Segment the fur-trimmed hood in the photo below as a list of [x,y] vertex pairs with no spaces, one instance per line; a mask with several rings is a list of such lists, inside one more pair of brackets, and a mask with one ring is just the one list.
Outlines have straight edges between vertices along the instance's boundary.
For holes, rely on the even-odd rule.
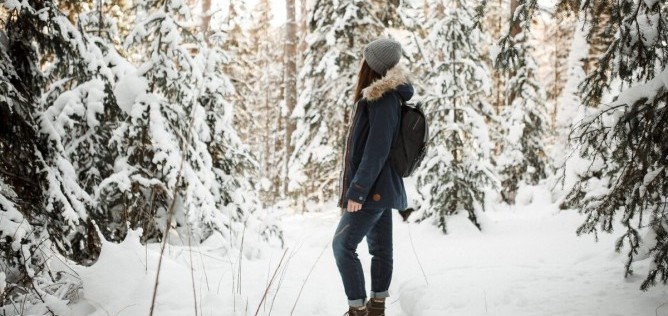
[[407,102],[413,95],[413,88],[411,83],[409,71],[400,63],[399,63],[387,71],[386,75],[370,84],[370,85],[362,90],[362,96],[369,101],[374,101],[379,99],[386,93],[393,90],[397,90],[403,99]]

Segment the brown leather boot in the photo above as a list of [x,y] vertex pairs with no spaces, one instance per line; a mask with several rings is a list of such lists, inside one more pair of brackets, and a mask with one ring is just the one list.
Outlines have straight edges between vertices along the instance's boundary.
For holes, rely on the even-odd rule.
[[362,309],[362,310],[352,307],[350,307],[348,312],[345,313],[344,316],[368,316],[368,313],[366,308]]
[[385,300],[379,301],[375,301],[374,299],[370,299],[367,303],[366,308],[368,311],[368,316],[384,316],[385,314]]

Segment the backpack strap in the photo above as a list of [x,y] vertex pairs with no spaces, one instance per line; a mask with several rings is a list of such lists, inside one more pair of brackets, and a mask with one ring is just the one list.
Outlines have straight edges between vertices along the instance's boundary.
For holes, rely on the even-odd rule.
[[395,90],[396,95],[399,100],[398,115],[398,121],[393,140],[393,144],[392,146],[393,148],[396,143],[398,138],[401,131],[402,121],[402,111],[403,113],[402,107],[407,106],[408,106],[406,102],[401,96],[398,91]]

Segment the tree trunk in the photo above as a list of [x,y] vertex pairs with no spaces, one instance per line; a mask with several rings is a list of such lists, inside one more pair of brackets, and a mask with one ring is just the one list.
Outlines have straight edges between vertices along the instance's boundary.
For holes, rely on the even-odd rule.
[[[305,39],[309,33],[309,15],[308,0],[301,0],[300,5],[300,9],[299,34],[299,42],[297,48],[298,52],[304,52],[308,49],[308,45]],[[303,66],[304,62],[303,54],[299,54],[297,62],[298,69]]]
[[511,36],[515,36],[520,33],[521,29],[519,23],[516,22],[515,17],[515,12],[519,5],[519,0],[511,0],[510,3],[510,14],[511,32]]
[[553,133],[556,129],[556,120],[558,108],[560,92],[561,89],[559,87],[561,79],[560,67],[559,44],[560,44],[562,35],[560,31],[560,25],[561,19],[555,15],[556,26],[555,24],[556,32],[556,36],[554,36],[554,52],[553,56],[554,60],[554,77],[552,97],[554,101],[554,105],[553,110],[551,117],[551,125]]
[[202,9],[202,33],[205,41],[208,45],[209,41],[209,29],[211,17],[211,11],[210,13],[211,5],[211,0],[202,0],[202,5],[201,3]]
[[[521,28],[518,22],[515,18],[515,13],[519,5],[519,0],[510,0],[510,33],[513,38],[521,32]],[[507,103],[503,105],[505,106],[512,104],[516,97],[516,92],[514,89],[508,94]],[[517,72],[513,69],[509,74],[507,78],[513,78]],[[518,43],[512,41],[516,44]]]
[[296,90],[297,72],[296,64],[297,56],[296,50],[297,44],[297,36],[296,32],[297,28],[296,17],[295,0],[286,0],[286,8],[287,14],[285,40],[285,54],[284,58],[285,74],[285,101],[287,109],[285,120],[285,126],[286,128],[284,138],[285,151],[284,168],[284,187],[283,191],[287,194],[289,181],[287,180],[289,160],[293,153],[294,149],[291,143],[291,138],[295,128],[295,123],[291,118],[292,113],[296,106],[297,100],[297,88]]
[[[495,105],[496,113],[499,114],[502,107],[505,101],[502,93],[504,85],[503,74],[501,71],[494,71],[494,77],[496,96],[495,101],[496,99]],[[499,14],[498,19],[498,26],[497,30],[500,34],[497,34],[497,39],[501,33],[503,22],[502,14]],[[503,0],[499,0],[499,7],[501,9]]]
[[[272,165],[275,150],[274,146],[275,146],[272,129],[272,119],[274,116],[275,108],[271,108],[270,94],[270,90],[267,89],[262,92],[264,94],[263,101],[264,104],[263,109],[264,114],[262,118],[264,121],[264,148],[261,161],[262,163],[261,169],[263,177],[265,177],[270,181],[274,182],[273,175],[274,173],[271,171],[269,166]],[[265,87],[271,86],[270,75],[266,68],[267,64],[263,64],[262,68],[265,73],[264,78]],[[270,194],[271,197],[262,198],[263,202],[267,201],[273,205],[274,203],[275,194]],[[276,187],[276,183],[271,183]]]

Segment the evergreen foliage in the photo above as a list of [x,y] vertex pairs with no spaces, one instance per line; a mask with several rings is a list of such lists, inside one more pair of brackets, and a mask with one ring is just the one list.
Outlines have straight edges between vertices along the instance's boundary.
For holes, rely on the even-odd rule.
[[446,216],[465,211],[473,224],[481,228],[477,218],[477,213],[484,210],[485,189],[496,188],[498,180],[491,163],[490,148],[486,119],[494,119],[493,110],[485,98],[491,91],[489,70],[485,66],[485,60],[480,49],[484,37],[474,11],[461,1],[453,1],[445,5],[438,0],[429,4],[432,9],[423,22],[425,29],[430,30],[425,39],[425,50],[433,53],[425,57],[431,64],[424,99],[430,125],[431,139],[427,156],[417,178],[419,191],[424,198],[424,203],[419,207],[423,218],[433,217],[439,227],[446,233]]
[[[483,48],[486,55],[490,55],[497,48],[496,41],[506,34],[509,17],[509,0],[500,0],[498,1],[488,1],[480,7],[484,8],[484,29],[488,35],[489,41]],[[507,96],[504,92],[506,77],[506,73],[501,71],[492,71],[492,94],[487,98],[498,114],[506,103]],[[490,137],[494,143],[499,143],[502,137],[497,129],[492,129]],[[490,57],[487,62],[489,67],[493,69],[495,60]]]
[[[35,254],[35,260],[45,260],[41,254],[49,240],[43,225],[47,217],[39,213],[43,202],[42,188],[44,180],[37,172],[36,162],[36,154],[39,139],[34,127],[34,120],[31,115],[35,97],[22,80],[22,76],[31,75],[29,66],[34,61],[29,58],[35,54],[31,47],[9,39],[3,30],[0,30],[0,94],[7,97],[0,98],[0,170],[0,217],[3,221],[0,231],[0,254],[3,266],[0,276],[4,282],[0,294],[0,306],[11,300],[19,300],[31,288],[35,278],[44,276],[44,270],[34,264],[32,260],[26,260],[31,254]],[[32,16],[22,11],[17,11],[16,21],[26,22],[31,20]],[[10,53],[19,51],[27,52],[21,58]],[[17,30],[9,28],[9,35],[15,38]]]
[[[75,276],[51,271],[51,260],[58,258],[90,265],[99,255],[100,237],[113,241],[123,240],[128,228],[142,227],[144,241],[157,241],[163,238],[167,225],[172,226],[180,240],[169,240],[174,243],[192,240],[195,244],[214,234],[220,234],[226,242],[223,249],[237,246],[248,227],[245,239],[281,240],[280,229],[269,215],[257,212],[259,203],[254,181],[257,165],[233,126],[233,107],[229,100],[233,87],[225,72],[224,64],[227,59],[218,34],[206,41],[192,32],[188,4],[179,0],[136,2],[137,23],[122,45],[116,45],[125,32],[117,30],[112,10],[106,10],[104,1],[95,2],[98,6],[81,6],[75,24],[61,12],[54,1],[6,1],[1,4],[8,14],[5,29],[0,30],[0,142],[0,251],[3,262],[1,298],[2,312],[13,313],[12,302],[28,300],[31,314],[50,313],[47,301],[71,299],[81,285]],[[167,208],[175,199],[174,222],[165,224]]]
[[545,105],[545,95],[537,78],[537,67],[531,53],[531,48],[528,44],[530,33],[531,18],[535,10],[536,0],[518,0],[519,4],[513,15],[508,32],[500,41],[500,50],[496,57],[496,66],[507,73],[504,91],[507,96],[506,104],[501,111],[500,116],[503,124],[500,128],[502,137],[500,147],[500,152],[495,161],[497,168],[502,180],[502,190],[501,194],[503,201],[512,205],[515,201],[515,196],[521,183],[534,185],[547,176],[549,165],[544,146],[546,130],[548,122]]
[[[244,98],[244,103],[248,103],[249,109],[249,118],[255,130],[261,130],[262,132],[248,133],[254,137],[253,144],[259,160],[262,180],[265,184],[262,188],[264,199],[268,205],[274,205],[278,199],[285,198],[284,185],[285,181],[286,151],[285,140],[286,134],[285,117],[289,114],[283,99],[284,93],[284,77],[285,73],[283,59],[286,54],[285,49],[275,49],[284,45],[284,28],[275,29],[270,25],[273,18],[269,1],[263,0],[258,3],[253,13],[253,26],[249,31],[251,39],[249,50],[251,62],[247,70],[249,79],[247,85],[252,88]],[[267,87],[277,87],[277,89],[267,89]]]
[[[665,107],[668,100],[667,72],[668,50],[665,45],[668,35],[665,3],[658,1],[628,1],[610,3],[613,22],[594,18],[595,4],[588,2],[583,3],[580,9],[585,18],[592,23],[605,23],[591,29],[609,29],[615,33],[614,38],[598,61],[598,67],[589,74],[581,86],[583,104],[600,109],[579,123],[571,133],[571,140],[578,144],[579,155],[592,162],[565,198],[561,207],[576,208],[588,216],[585,221],[578,229],[578,233],[612,232],[615,227],[614,222],[620,218],[623,231],[616,245],[616,251],[625,251],[627,255],[625,276],[633,275],[633,261],[651,257],[652,263],[641,289],[645,290],[659,282],[668,283],[668,177],[666,172],[668,152],[665,137],[668,133],[668,112]],[[621,82],[623,91],[611,101],[608,95],[615,94],[611,87],[616,82]]]
[[[555,110],[555,130],[560,139],[566,139],[578,116],[578,108],[582,105],[579,86],[586,77],[585,70],[585,63],[589,46],[586,40],[586,36],[588,25],[582,18],[578,18],[573,31],[573,37],[566,62],[567,71],[565,73],[566,80],[562,91],[556,101]],[[568,146],[567,141],[563,145]]]
[[[104,161],[107,152],[101,144],[109,134],[94,132],[113,121],[113,111],[105,111],[104,106],[113,107],[113,96],[109,95],[108,71],[102,60],[99,48],[64,16],[51,1],[3,2],[4,9],[10,13],[6,26],[7,36],[0,47],[3,63],[2,88],[13,101],[0,103],[3,124],[2,141],[3,155],[0,206],[2,240],[1,251],[5,269],[3,273],[7,285],[2,292],[2,305],[16,301],[27,301],[36,306],[35,313],[50,311],[45,303],[51,295],[58,299],[71,298],[79,285],[69,275],[53,274],[47,261],[62,254],[79,262],[88,263],[98,254],[97,233],[91,223],[89,213],[95,204],[87,190],[105,173],[104,168],[93,164],[99,159]],[[2,312],[14,312],[7,308]]]
[[[417,221],[430,220],[446,233],[448,216],[464,213],[479,229],[487,193],[499,191],[504,202],[513,204],[519,188],[549,178],[561,182],[560,207],[577,209],[587,217],[577,234],[620,231],[615,250],[626,254],[625,276],[638,273],[634,261],[652,260],[641,289],[668,282],[668,123],[668,18],[668,2],[655,0],[584,1],[563,0],[558,3],[548,29],[532,28],[539,11],[538,0],[502,0],[481,2],[421,0],[325,0],[301,1],[303,27],[296,57],[285,47],[285,26],[273,27],[270,1],[260,0],[251,12],[243,1],[230,1],[224,22],[202,14],[219,12],[209,0],[206,4],[191,0],[0,0],[0,291],[0,314],[58,314],[51,307],[76,300],[82,282],[75,274],[63,273],[55,262],[89,265],[98,257],[101,240],[122,241],[130,229],[141,228],[143,242],[198,243],[216,234],[222,237],[221,251],[230,251],[245,239],[282,240],[280,225],[265,208],[297,205],[296,211],[337,198],[346,134],[355,106],[351,98],[365,45],[379,36],[399,37],[412,72],[417,96],[429,117],[432,137],[429,152],[415,179],[419,201]],[[288,76],[284,62],[293,56],[298,61],[297,102],[293,111],[286,100]],[[546,106],[556,101],[554,117],[548,121]],[[552,177],[551,163],[561,166],[556,177]],[[558,144],[570,129],[569,145]],[[576,157],[557,157],[570,148]],[[18,302],[25,302],[25,311],[13,307]],[[551,46],[535,51],[536,42]],[[548,158],[547,148],[553,147],[556,154]],[[198,5],[209,12],[190,11]],[[502,71],[490,72],[492,63]]]
[[[117,129],[111,143],[116,150],[118,157],[126,157],[116,161],[117,176],[106,181],[102,189],[107,192],[121,193],[105,203],[111,208],[119,207],[125,214],[121,224],[128,221],[132,228],[142,227],[145,239],[153,240],[160,239],[164,230],[166,215],[171,201],[175,186],[185,186],[184,181],[187,163],[181,163],[187,153],[194,145],[188,137],[192,137],[193,112],[199,91],[194,88],[201,75],[185,44],[195,43],[195,38],[178,21],[187,17],[189,10],[181,1],[139,1],[138,6],[138,23],[125,41],[125,47],[137,56],[151,56],[137,68],[137,82],[144,82],[144,88],[136,91],[136,98],[133,103],[126,104],[127,119]],[[181,229],[185,228],[184,214],[177,214],[177,223],[167,224]]]
[[[50,2],[34,3],[42,8],[40,14],[31,17],[34,24],[23,39],[31,38],[39,44],[36,54],[42,59],[42,72],[35,66],[30,76],[44,79],[39,85],[34,87],[38,94],[32,112],[40,137],[41,148],[36,154],[37,161],[43,164],[41,171],[45,178],[45,196],[44,207],[50,218],[46,226],[50,235],[57,236],[53,241],[62,253],[81,262],[93,259],[97,255],[95,241],[97,235],[91,224],[89,214],[93,212],[95,203],[90,194],[93,188],[110,170],[110,152],[106,145],[110,136],[111,127],[116,123],[117,111],[110,84],[111,73],[104,62],[102,51],[90,38],[74,25]],[[34,7],[22,7],[25,13],[30,14]]]
[[533,26],[535,35],[530,39],[530,43],[534,48],[535,52],[534,55],[539,69],[539,82],[543,83],[546,94],[546,103],[550,109],[550,119],[552,120],[550,126],[554,126],[555,113],[551,111],[554,105],[558,106],[558,98],[562,95],[568,76],[568,58],[570,54],[572,45],[571,44],[574,38],[573,34],[576,29],[577,15],[570,11],[553,9],[548,12],[543,11],[534,19]]
[[255,126],[253,119],[253,110],[252,106],[255,102],[243,102],[249,99],[253,100],[253,88],[252,83],[256,81],[253,76],[257,71],[253,64],[252,55],[253,57],[252,39],[249,35],[249,31],[241,27],[244,21],[251,19],[244,2],[240,1],[230,1],[228,9],[228,15],[221,24],[221,34],[220,39],[222,45],[227,48],[226,53],[227,58],[224,62],[225,72],[229,77],[234,87],[234,92],[229,97],[232,102],[236,104],[234,121],[242,135],[248,135],[247,142],[252,144],[255,142],[252,137],[254,135],[250,131],[254,130]]
[[[171,225],[182,239],[194,237],[198,242],[217,232],[228,237],[241,231],[234,223],[245,222],[258,205],[257,196],[253,194],[253,184],[247,175],[257,170],[254,161],[232,127],[232,106],[226,99],[233,87],[223,72],[224,54],[219,49],[201,45],[204,41],[192,33],[180,19],[191,20],[186,2],[173,0],[163,2],[147,1],[140,3],[138,15],[146,17],[126,39],[126,47],[140,56],[152,56],[136,69],[134,81],[145,87],[136,91],[136,97],[132,103],[126,104],[128,118],[119,125],[111,142],[117,153],[115,174],[108,179],[101,191],[107,207],[124,209],[121,220],[129,222],[131,227],[143,227],[145,240],[160,240],[165,231],[165,221],[172,199],[177,199],[175,213]],[[278,232],[272,229],[266,233]]]

